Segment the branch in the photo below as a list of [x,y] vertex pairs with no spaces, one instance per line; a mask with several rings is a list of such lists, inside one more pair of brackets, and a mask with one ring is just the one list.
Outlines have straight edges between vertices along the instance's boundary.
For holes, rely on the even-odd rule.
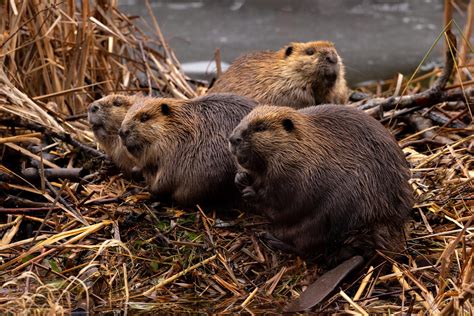
[[22,120],[2,120],[1,123],[7,126],[16,126],[21,127],[35,131],[41,133],[50,137],[59,139],[64,142],[81,149],[85,153],[98,158],[105,158],[106,156],[105,154],[91,147],[86,145],[75,139],[68,133],[64,132],[56,132],[52,130],[45,126],[38,124],[30,122],[26,122]]
[[[84,168],[62,168],[58,169],[48,168],[44,168],[44,176],[49,179],[52,178],[58,178],[74,180],[78,180],[84,172]],[[38,179],[41,177],[38,169],[31,167],[23,170],[22,173],[23,176],[28,179]]]
[[441,102],[450,101],[463,101],[467,96],[467,103],[474,95],[474,88],[463,90],[459,89],[448,91],[443,91],[454,70],[454,61],[456,57],[456,37],[448,30],[446,33],[448,43],[445,55],[445,66],[440,76],[430,88],[422,92],[412,95],[384,98],[376,98],[362,101],[350,104],[349,106],[363,110],[371,116],[378,117],[381,112],[396,109],[418,107],[427,107]]

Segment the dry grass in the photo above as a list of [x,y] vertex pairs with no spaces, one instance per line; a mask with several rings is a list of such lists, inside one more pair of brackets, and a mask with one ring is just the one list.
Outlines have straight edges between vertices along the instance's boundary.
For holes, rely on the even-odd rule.
[[[129,312],[164,311],[173,312],[219,312],[276,313],[324,270],[324,266],[306,263],[297,257],[268,249],[258,238],[265,220],[234,210],[217,217],[215,210],[195,208],[185,210],[153,201],[140,185],[124,178],[104,163],[91,148],[94,139],[84,118],[87,104],[101,95],[117,91],[129,93],[144,92],[176,97],[194,97],[196,89],[182,73],[172,51],[166,45],[157,24],[151,25],[157,35],[150,39],[135,25],[136,21],[117,10],[112,2],[100,1],[81,10],[68,1],[56,5],[48,1],[11,1],[0,1],[0,34],[0,237],[0,313],[66,313],[82,309],[97,313],[123,310]],[[418,197],[409,226],[406,250],[398,261],[387,259],[382,266],[364,268],[363,273],[344,283],[341,289],[319,308],[328,311],[383,313],[434,313],[472,315],[474,286],[473,261],[473,142],[472,115],[463,101],[441,103],[384,121],[400,141],[413,168],[412,185]],[[389,95],[403,91],[408,95],[424,89],[440,71],[410,81],[396,79],[362,89],[368,92]],[[82,167],[77,179],[42,177],[47,169]],[[26,178],[24,170],[33,166],[38,169],[39,178]],[[473,82],[467,77],[460,81],[464,88]]]

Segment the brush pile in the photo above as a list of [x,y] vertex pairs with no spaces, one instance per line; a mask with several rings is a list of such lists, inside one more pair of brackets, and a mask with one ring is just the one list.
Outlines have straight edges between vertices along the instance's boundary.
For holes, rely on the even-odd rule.
[[[277,312],[324,271],[325,267],[302,261],[299,257],[270,250],[259,238],[265,219],[232,209],[224,217],[211,209],[182,209],[153,200],[140,183],[133,182],[119,174],[96,147],[85,115],[88,104],[103,95],[114,92],[137,93],[184,98],[198,96],[196,83],[184,75],[172,51],[167,45],[154,18],[147,28],[157,34],[149,38],[139,26],[137,19],[121,13],[112,1],[100,0],[93,5],[86,1],[77,6],[74,1],[11,1],[0,1],[0,165],[0,313],[69,313],[73,311],[108,312],[114,311],[207,312]],[[397,262],[388,258],[382,266],[366,267],[363,273],[342,284],[341,289],[316,309],[330,312],[367,313],[413,313],[472,314],[474,289],[473,164],[474,137],[472,124],[473,80],[463,74],[468,68],[454,60],[457,47],[447,34],[449,55],[445,68],[408,80],[402,77],[362,88],[361,91],[378,97],[352,104],[378,117],[397,137],[412,167],[412,186],[418,198],[408,230],[406,249]],[[454,67],[455,80],[450,79]]]

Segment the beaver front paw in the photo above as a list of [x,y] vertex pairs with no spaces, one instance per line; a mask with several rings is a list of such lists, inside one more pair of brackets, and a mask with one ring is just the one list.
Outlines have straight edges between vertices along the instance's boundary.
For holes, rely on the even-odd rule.
[[251,186],[247,186],[241,190],[242,196],[243,199],[247,201],[252,201],[256,200],[257,196],[257,194],[253,187]]
[[251,177],[247,172],[241,171],[236,173],[234,181],[236,185],[241,192],[243,192],[243,190],[251,185],[253,181],[252,181]]

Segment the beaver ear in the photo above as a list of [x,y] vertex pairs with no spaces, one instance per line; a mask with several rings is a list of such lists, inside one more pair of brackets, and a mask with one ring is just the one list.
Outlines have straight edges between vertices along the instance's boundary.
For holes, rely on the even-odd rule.
[[115,98],[112,103],[114,107],[115,106],[118,107],[122,106],[123,102],[124,101],[120,98]]
[[292,120],[288,118],[282,121],[282,124],[285,130],[289,132],[293,131],[294,129],[294,124]]
[[163,115],[169,115],[171,111],[169,105],[164,103],[162,104],[161,105],[161,111]]
[[285,51],[285,57],[287,57],[291,55],[293,51],[293,46],[288,46]]

